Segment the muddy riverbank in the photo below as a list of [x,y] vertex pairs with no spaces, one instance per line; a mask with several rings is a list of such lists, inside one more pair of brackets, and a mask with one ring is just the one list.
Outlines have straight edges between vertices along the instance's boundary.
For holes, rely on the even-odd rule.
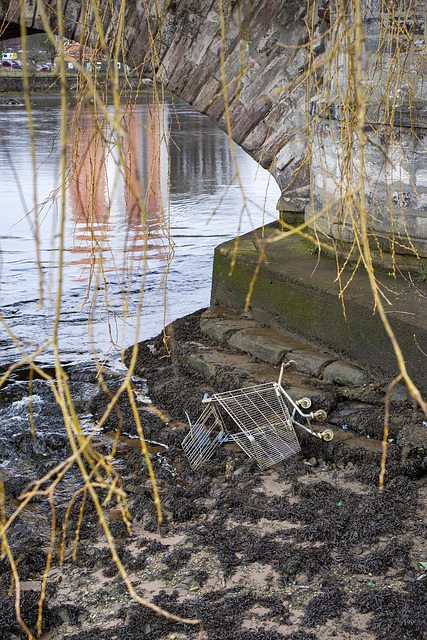
[[[239,640],[320,640],[356,638],[363,640],[421,640],[427,637],[426,609],[427,603],[427,490],[425,450],[401,436],[425,428],[421,414],[402,396],[392,401],[385,491],[378,491],[384,400],[383,383],[366,381],[362,386],[339,385],[308,373],[287,373],[285,388],[311,396],[314,408],[328,411],[327,426],[335,431],[335,440],[326,443],[298,430],[301,453],[263,471],[234,444],[219,446],[212,459],[193,472],[180,445],[188,429],[185,413],[196,419],[204,394],[277,379],[278,367],[246,353],[208,334],[197,313],[167,327],[166,349],[163,335],[139,344],[133,381],[136,406],[150,450],[162,505],[163,521],[159,529],[152,486],[139,443],[131,404],[124,393],[92,444],[105,456],[116,446],[114,470],[120,474],[132,522],[128,530],[114,501],[105,502],[104,510],[119,556],[138,595],[178,616],[203,619],[205,637],[211,640],[235,638]],[[68,512],[71,496],[83,486],[78,471],[71,468],[54,495],[56,536],[42,610],[41,637],[45,640],[183,639],[197,637],[199,627],[171,622],[132,600],[118,572],[90,498],[83,505],[81,492]],[[60,412],[45,381],[32,380],[32,399],[24,371],[3,392],[0,446],[7,517],[12,514],[29,482],[43,475],[70,454]],[[35,635],[42,578],[51,545],[52,504],[38,497],[12,524],[7,535],[21,581],[23,619]],[[69,367],[70,388],[86,434],[95,427],[125,375],[118,367],[106,371],[102,389],[94,365]],[[26,638],[15,621],[14,597],[9,594],[12,576],[6,553],[0,559],[0,639]],[[64,561],[60,567],[62,528],[67,521]],[[124,356],[129,365],[130,350]]]

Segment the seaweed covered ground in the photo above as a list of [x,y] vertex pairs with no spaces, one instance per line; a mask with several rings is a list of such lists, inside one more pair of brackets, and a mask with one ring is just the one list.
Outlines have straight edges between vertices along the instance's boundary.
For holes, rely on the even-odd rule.
[[[130,402],[123,395],[95,442],[100,451],[110,452],[116,432],[120,430],[115,466],[121,475],[132,520],[131,532],[124,526],[119,509],[110,503],[105,510],[120,558],[138,595],[180,617],[203,620],[204,637],[209,640],[320,640],[356,638],[363,640],[418,640],[427,639],[427,483],[425,457],[416,451],[390,445],[384,491],[378,489],[383,411],[381,396],[360,403],[349,413],[349,393],[303,376],[300,381],[335,420],[336,438],[329,444],[299,432],[301,453],[263,471],[234,444],[223,445],[197,472],[191,469],[180,445],[187,430],[185,411],[196,418],[204,395],[277,376],[277,370],[253,359],[242,368],[223,366],[213,383],[189,365],[192,353],[203,351],[233,357],[232,349],[212,344],[200,331],[198,313],[169,326],[167,350],[162,336],[138,345],[134,382],[139,415],[148,441],[162,504],[163,521],[159,528],[147,466],[139,448]],[[131,598],[114,563],[103,531],[89,500],[85,502],[75,560],[73,556],[75,533],[83,509],[80,495],[70,513],[64,565],[58,565],[59,548],[55,548],[47,582],[40,633],[43,640],[180,640],[198,637],[200,626],[179,623],[158,615]],[[21,578],[23,618],[35,635],[41,579],[46,561],[50,531],[36,519],[16,520],[8,535]],[[70,372],[71,384],[84,383],[84,412],[98,420],[120,383],[120,376],[107,377],[107,388],[97,388],[95,372],[89,369]],[[16,622],[14,598],[10,593],[11,571],[4,552],[0,561],[0,640],[26,637]],[[399,431],[423,420],[411,404],[392,404],[391,434],[396,442]],[[27,483],[26,477],[9,477],[5,483],[6,504],[10,510]],[[338,434],[349,424],[360,426],[351,447]],[[48,519],[49,505],[35,504],[33,509]],[[57,527],[63,525],[66,504],[57,508]],[[78,487],[78,476],[71,476],[70,485]],[[339,424],[339,415],[346,415],[346,424]],[[131,349],[124,360],[131,362]]]

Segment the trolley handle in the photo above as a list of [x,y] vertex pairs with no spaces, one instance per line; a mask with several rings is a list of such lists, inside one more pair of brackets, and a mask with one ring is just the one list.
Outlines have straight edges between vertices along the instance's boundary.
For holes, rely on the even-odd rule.
[[291,360],[285,363],[282,362],[279,375],[278,383],[281,388],[281,384],[283,376],[284,371],[294,371],[296,370],[298,365],[297,364],[295,360]]

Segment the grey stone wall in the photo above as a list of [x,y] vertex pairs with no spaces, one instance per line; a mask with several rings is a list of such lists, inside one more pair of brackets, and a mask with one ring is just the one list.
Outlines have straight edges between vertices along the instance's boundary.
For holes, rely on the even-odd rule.
[[[371,248],[427,258],[427,75],[426,18],[424,2],[402,2],[385,6],[376,0],[365,1],[364,32],[361,60],[362,71],[361,84],[366,112],[362,143],[358,132],[356,82],[352,81],[349,70],[354,58],[354,31],[348,38],[348,45],[331,60],[322,90],[310,103],[312,150],[311,164],[312,184],[312,200],[305,212],[305,219],[311,226],[336,240],[349,244],[360,239],[361,217],[366,219]],[[359,180],[362,171],[366,201],[365,209],[360,195]],[[324,215],[313,222],[314,217],[323,211]],[[363,161],[359,154],[363,144]]]

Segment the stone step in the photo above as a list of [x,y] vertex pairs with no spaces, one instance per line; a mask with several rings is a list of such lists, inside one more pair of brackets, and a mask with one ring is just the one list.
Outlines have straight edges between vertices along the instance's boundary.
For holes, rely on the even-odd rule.
[[350,386],[361,386],[369,382],[367,373],[355,366],[342,360],[335,356],[314,348],[299,340],[278,330],[262,326],[259,322],[240,317],[234,312],[223,307],[214,305],[201,316],[200,327],[203,334],[221,344],[226,342],[232,347],[264,362],[276,366],[287,360],[296,360],[299,372],[322,379],[326,382]]

